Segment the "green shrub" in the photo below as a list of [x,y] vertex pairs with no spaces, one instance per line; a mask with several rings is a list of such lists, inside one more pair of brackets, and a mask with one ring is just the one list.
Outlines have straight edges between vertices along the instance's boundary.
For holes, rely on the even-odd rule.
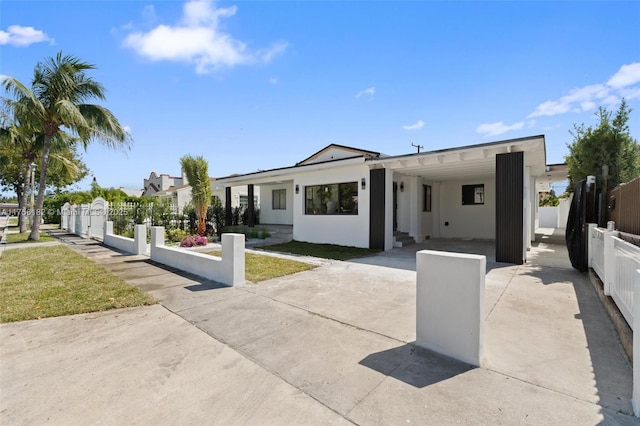
[[177,243],[181,241],[187,236],[187,232],[180,229],[168,229],[165,231],[167,236],[167,240],[171,242]]

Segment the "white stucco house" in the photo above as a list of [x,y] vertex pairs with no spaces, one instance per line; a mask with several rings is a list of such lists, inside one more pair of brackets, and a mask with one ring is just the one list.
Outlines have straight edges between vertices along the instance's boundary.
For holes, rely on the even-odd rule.
[[[151,195],[160,199],[170,199],[171,203],[181,209],[192,200],[191,187],[188,183],[177,186],[172,186],[166,189],[155,192]],[[231,207],[234,208],[239,207],[248,208],[248,198],[247,185],[232,188]],[[225,204],[225,191],[224,187],[218,184],[216,178],[209,178],[212,190],[212,196],[217,196]],[[254,195],[254,207],[259,208],[259,195]]]
[[293,226],[293,239],[300,241],[375,248],[387,250],[394,247],[394,232],[406,232],[418,243],[428,238],[456,238],[496,240],[496,260],[517,263],[526,261],[526,251],[534,237],[538,192],[548,190],[549,178],[546,174],[546,152],[544,135],[528,137],[426,152],[389,156],[366,150],[332,144],[292,166],[217,179],[217,184],[227,187],[227,198],[236,186],[258,186],[261,201],[260,220],[261,224],[285,224]]

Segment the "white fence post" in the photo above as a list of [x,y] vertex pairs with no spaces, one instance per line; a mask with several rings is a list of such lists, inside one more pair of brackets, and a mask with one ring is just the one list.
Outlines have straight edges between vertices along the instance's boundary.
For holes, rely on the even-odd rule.
[[161,247],[165,245],[165,234],[164,227],[160,226],[152,226],[150,229],[151,234],[150,237],[150,255],[153,260],[154,254],[154,249],[159,246]]
[[146,225],[142,224],[137,224],[134,228],[135,253],[138,255],[147,253],[147,229]]
[[226,280],[225,284],[232,286],[243,284],[245,283],[245,237],[243,234],[229,233],[224,233],[222,236],[222,266]]
[[478,255],[424,250],[417,252],[416,340],[417,345],[479,367],[484,359],[483,345],[485,314],[485,289],[486,257]]
[[617,235],[617,231],[606,231],[604,234],[604,273],[603,286],[604,294],[610,296],[611,294],[613,284],[615,280],[615,249],[613,237]]
[[[637,332],[633,332],[633,381],[632,404],[635,416],[640,418],[640,336],[636,336]],[[633,329],[637,331],[640,330],[640,297],[634,297],[640,295],[640,269],[635,271],[635,277],[633,290],[634,292],[633,315]]]
[[588,262],[588,267],[592,269],[593,263],[593,249],[594,241],[596,237],[595,232],[596,227],[597,229],[597,224],[592,223],[588,223],[588,233],[587,246],[588,254],[587,258]]
[[104,232],[103,237],[103,241],[106,241],[108,235],[113,235],[113,221],[106,221],[105,224]]

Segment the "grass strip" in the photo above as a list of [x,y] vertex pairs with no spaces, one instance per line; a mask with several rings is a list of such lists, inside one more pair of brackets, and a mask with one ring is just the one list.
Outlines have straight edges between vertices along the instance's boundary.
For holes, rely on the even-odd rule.
[[55,238],[50,236],[43,232],[40,232],[40,240],[37,241],[29,240],[28,239],[30,231],[22,233],[14,233],[6,234],[6,243],[30,243],[47,242],[56,241]]
[[14,250],[5,250],[0,261],[0,293],[0,322],[10,322],[108,310],[119,308],[154,304],[155,300],[150,296],[131,286],[99,265],[64,246],[56,246],[27,248]]
[[[253,283],[257,283],[271,279],[296,273],[309,270],[316,268],[317,266],[298,261],[253,253],[245,253],[245,279]],[[222,253],[220,250],[205,253],[207,254],[220,257]]]
[[260,249],[279,252],[338,260],[345,260],[372,255],[380,251],[375,249],[353,247],[330,244],[319,244],[295,241],[284,243],[260,247]]

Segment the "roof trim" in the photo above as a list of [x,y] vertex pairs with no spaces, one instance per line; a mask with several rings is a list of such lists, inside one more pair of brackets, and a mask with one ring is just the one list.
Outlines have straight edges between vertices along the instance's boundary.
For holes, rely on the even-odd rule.
[[307,164],[301,164],[299,163],[293,166],[284,167],[265,170],[261,170],[244,174],[235,174],[223,177],[217,178],[220,183],[226,183],[223,181],[228,180],[232,181],[236,179],[242,180],[247,177],[254,176],[273,174],[277,172],[296,171],[305,168],[322,168],[321,166],[335,163],[344,162],[347,164],[355,163],[353,160],[360,160],[365,161],[364,156],[354,156],[352,157],[342,158]]
[[312,159],[316,158],[324,152],[332,148],[336,148],[352,152],[360,155],[356,156],[375,157],[379,157],[381,153],[347,146],[333,143],[328,145],[310,156],[299,162],[295,165],[303,165]]
[[[456,147],[430,151],[425,151],[418,153],[403,154],[394,156],[387,156],[377,159],[370,159],[370,161],[381,161],[392,160],[405,157],[424,156],[432,154],[440,154],[473,149],[484,148],[495,146],[531,141],[531,140],[540,139],[545,140],[544,134],[540,135],[504,140]],[[545,156],[546,158],[546,151]]]

